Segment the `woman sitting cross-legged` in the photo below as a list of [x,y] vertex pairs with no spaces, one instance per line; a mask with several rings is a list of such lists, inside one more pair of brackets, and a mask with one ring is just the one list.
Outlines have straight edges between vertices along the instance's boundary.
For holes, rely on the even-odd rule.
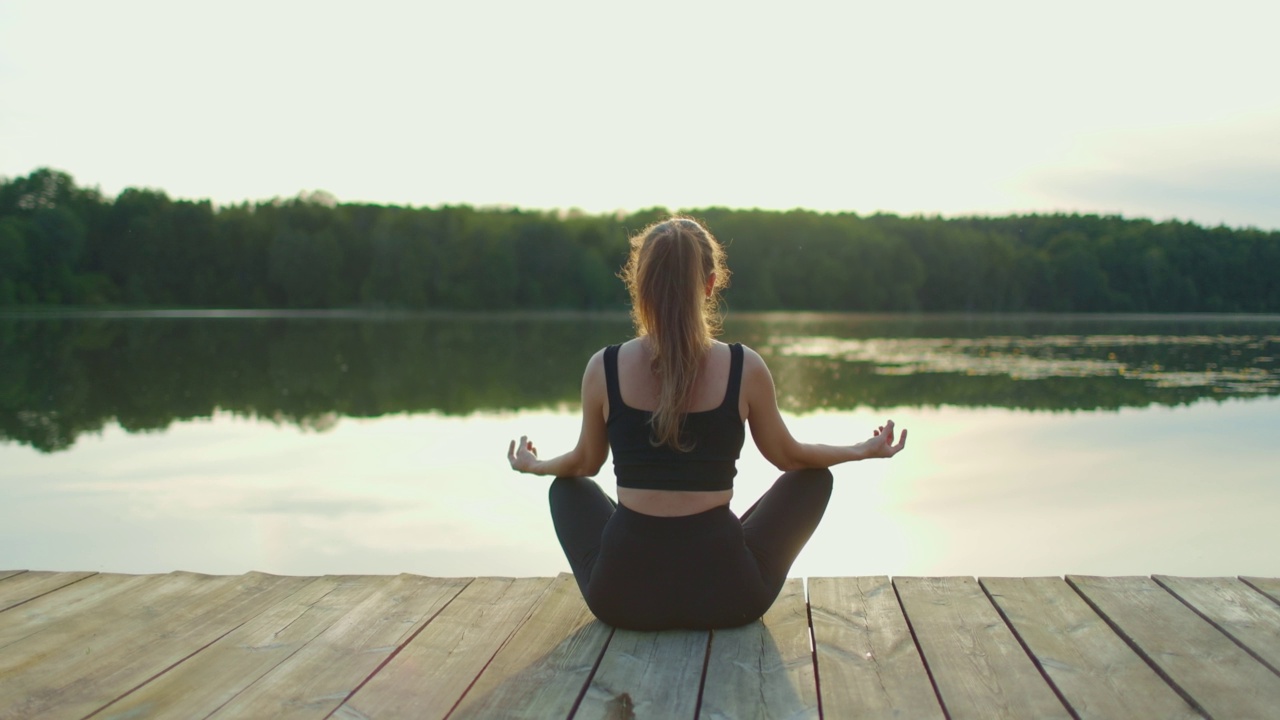
[[[780,593],[789,569],[822,518],[832,490],[830,466],[847,461],[892,457],[905,447],[906,430],[897,441],[891,420],[862,442],[848,446],[805,444],[793,439],[778,409],[772,377],[763,359],[748,347],[717,342],[719,295],[728,278],[722,247],[700,222],[678,216],[651,226],[631,239],[631,255],[622,275],[630,292],[637,338],[599,351],[588,362],[582,382],[582,428],[574,450],[543,461],[527,436],[509,445],[508,460],[515,471],[556,477],[550,488],[550,508],[556,532],[588,607],[601,620],[616,627],[641,630],[722,628],[746,624],[762,616]],[[736,465],[745,436],[744,421],[762,455],[784,473],[740,519],[729,510]],[[589,477],[599,472],[611,448],[617,483],[617,504]]]

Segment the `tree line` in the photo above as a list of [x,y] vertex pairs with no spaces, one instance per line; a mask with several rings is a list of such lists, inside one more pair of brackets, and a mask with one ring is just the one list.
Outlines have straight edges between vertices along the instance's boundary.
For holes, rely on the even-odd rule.
[[[0,180],[0,306],[379,308],[462,310],[544,309],[623,310],[628,299],[616,273],[625,260],[628,235],[668,213],[662,207],[614,215],[451,206],[417,208],[339,202],[324,192],[216,208],[209,200],[172,199],[161,190],[129,188],[113,198],[77,185],[65,172],[41,168],[24,177]],[[1047,312],[1280,312],[1280,231],[1073,214],[954,218],[709,208],[694,211],[727,246],[733,279],[725,301],[737,310]]]

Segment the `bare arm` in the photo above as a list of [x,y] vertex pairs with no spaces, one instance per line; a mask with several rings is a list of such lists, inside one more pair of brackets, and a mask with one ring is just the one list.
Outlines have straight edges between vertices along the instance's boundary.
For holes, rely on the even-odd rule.
[[872,433],[872,437],[860,443],[844,446],[801,443],[792,436],[778,409],[775,386],[767,366],[762,358],[752,350],[745,348],[742,388],[748,406],[746,419],[749,423],[753,439],[764,458],[783,471],[806,468],[826,468],[840,463],[873,458],[891,458],[905,447],[907,433],[904,429],[898,442],[894,443],[895,427],[892,419]]
[[584,373],[581,392],[582,404],[582,424],[577,444],[572,450],[559,456],[545,460],[538,460],[536,446],[525,436],[509,444],[508,459],[513,469],[525,473],[561,477],[584,477],[596,475],[605,461],[608,451],[605,417],[606,396],[602,350],[591,358]]

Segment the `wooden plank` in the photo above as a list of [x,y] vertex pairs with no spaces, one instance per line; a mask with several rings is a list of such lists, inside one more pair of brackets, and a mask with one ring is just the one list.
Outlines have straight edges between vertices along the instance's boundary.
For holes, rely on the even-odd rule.
[[[0,718],[35,716],[200,716],[224,702],[217,714],[229,717],[340,716],[566,717],[586,685],[578,717],[688,716],[706,646],[706,633],[615,633],[589,617],[571,577],[520,580],[482,579],[470,585],[490,585],[487,601],[462,579],[373,578],[363,591],[344,578],[209,577],[183,573],[160,576],[18,572],[0,578],[0,599],[19,597],[79,574],[82,578],[0,612]],[[982,580],[1006,620],[1079,717],[1191,717],[1197,709],[1216,717],[1272,717],[1280,702],[1280,676],[1273,672],[1280,629],[1279,580],[1265,579],[1071,578],[1072,592],[1058,578]],[[938,717],[939,709],[910,636],[913,628],[951,717],[1055,716],[1016,697],[1025,690],[1018,664],[1003,658],[1000,616],[971,579],[897,579],[905,620],[892,586],[883,578],[811,580],[811,614],[825,717],[877,717],[886,705],[900,716]],[[793,580],[763,622],[713,634],[701,713],[704,718],[815,714],[803,694],[815,684],[803,596]],[[901,682],[922,706],[895,699]]]
[[[30,616],[33,630],[6,646],[0,656],[0,718],[21,717],[47,712],[56,715],[75,714],[64,704],[77,702],[80,698],[62,690],[112,658],[113,650],[132,634],[145,630],[145,622],[159,618],[168,604],[182,600],[198,602],[200,592],[225,585],[228,579],[184,573],[148,576],[94,576],[67,588],[67,598],[46,595],[0,615],[0,625],[17,616]],[[79,714],[83,716],[114,699],[118,693]],[[58,602],[65,599],[73,601],[65,608]],[[6,628],[0,627],[0,638],[4,637]]]
[[947,714],[954,720],[969,718],[1070,718],[1068,712],[973,578],[954,577],[950,578],[894,578],[894,584]]
[[213,717],[323,718],[337,707],[389,657],[420,630],[470,582],[470,578],[431,578],[413,575],[398,575],[375,587],[374,592],[313,640],[220,708]]
[[808,582],[810,613],[816,651],[818,681],[823,716],[831,718],[916,718],[941,720],[944,716],[889,577],[858,577],[854,578],[811,578]]
[[0,660],[0,717],[27,717],[39,714],[82,717],[100,709],[183,660],[313,579],[289,578],[252,573],[244,576],[216,577],[177,573],[160,578],[166,582],[139,587],[150,592],[142,596],[136,592],[117,593],[110,603],[99,603],[92,613],[83,613],[7,649]]
[[151,717],[161,715],[172,717],[205,717],[219,708],[329,627],[389,578],[328,576],[320,578],[269,608],[260,615],[229,633],[181,664],[106,708],[99,716],[106,718]]
[[26,570],[5,570],[0,572],[0,581],[4,580],[11,577],[27,572]]
[[698,699],[710,637],[709,631],[640,632],[616,629],[576,713],[573,720],[591,720],[629,717],[644,718],[694,718],[698,709]]
[[1197,718],[1202,717],[1113,631],[1062,578],[983,578],[981,582],[1006,619],[1079,718]]
[[1242,577],[1241,580],[1253,587],[1258,591],[1262,593],[1278,604],[1280,604],[1280,579],[1276,578],[1246,577]]
[[0,613],[28,601],[54,591],[95,574],[91,572],[25,572],[0,583]]
[[585,688],[614,630],[596,619],[589,611],[572,575],[562,574],[552,582],[548,591],[528,618],[496,655],[463,698],[450,720],[501,717],[505,719],[568,717]]
[[99,613],[100,606],[109,606],[117,595],[132,593],[140,589],[163,581],[163,576],[124,575],[120,574],[98,574],[63,588],[55,595],[45,595],[14,607],[0,615],[0,651],[51,628],[66,630],[64,625],[78,616],[89,618],[89,628],[112,620],[111,612]]
[[779,597],[761,620],[742,627],[713,631],[701,706],[698,715],[700,719],[803,718],[819,718],[818,701],[812,650],[810,644],[808,612],[802,579],[788,579]]
[[550,586],[551,578],[481,578],[472,582],[374,675],[336,710],[335,716],[342,718],[410,717],[422,720],[445,717]]
[[1210,624],[1149,578],[1068,576],[1067,580],[1140,654],[1188,697],[1190,701],[1211,716],[1221,718],[1273,718],[1280,705],[1280,679]]
[[1280,675],[1280,606],[1236,578],[1195,578],[1164,576],[1154,576],[1155,581],[1179,597],[1220,630],[1228,635],[1276,673]]

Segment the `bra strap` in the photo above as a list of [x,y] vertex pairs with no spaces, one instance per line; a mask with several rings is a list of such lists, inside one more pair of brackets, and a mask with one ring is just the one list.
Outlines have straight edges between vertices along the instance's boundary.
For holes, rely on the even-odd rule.
[[612,416],[623,407],[620,392],[618,373],[618,362],[619,344],[606,347],[603,357],[609,406],[609,415]]
[[730,346],[731,354],[731,364],[729,380],[725,398],[725,403],[731,403],[735,411],[738,406],[741,382],[744,363],[744,353],[742,343],[735,343]]

